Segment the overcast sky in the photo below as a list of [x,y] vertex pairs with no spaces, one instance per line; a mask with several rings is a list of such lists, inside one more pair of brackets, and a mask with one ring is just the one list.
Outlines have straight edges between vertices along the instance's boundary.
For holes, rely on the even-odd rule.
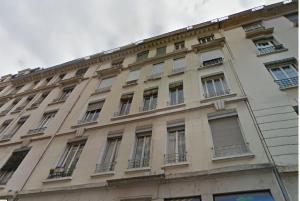
[[117,47],[146,38],[188,26],[228,15],[261,5],[266,5],[278,2],[278,0],[55,0],[1,0],[0,13],[0,76],[11,73],[13,74],[22,69],[40,67],[46,68],[61,63]]

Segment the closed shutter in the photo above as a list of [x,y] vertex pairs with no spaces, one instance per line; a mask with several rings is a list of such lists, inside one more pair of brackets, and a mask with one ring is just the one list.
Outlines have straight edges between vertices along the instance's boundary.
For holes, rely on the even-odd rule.
[[99,89],[103,89],[106,88],[111,87],[113,82],[116,77],[111,77],[109,78],[103,79],[100,84],[99,87]]
[[246,152],[246,148],[245,144],[239,125],[237,116],[230,116],[232,117],[228,117],[217,119],[209,120],[209,123],[211,128],[213,141],[215,152],[216,155],[219,156],[232,155]]
[[177,58],[179,59],[174,59],[173,69],[175,70],[184,68],[185,64],[185,62],[184,58]]
[[218,49],[219,50],[215,50],[201,53],[200,56],[201,62],[209,61],[217,58],[222,58],[224,57],[222,51]]
[[133,70],[135,71],[131,71],[129,74],[127,81],[128,82],[132,81],[137,80],[139,79],[140,71],[141,70]]
[[154,64],[153,66],[153,70],[152,74],[155,75],[160,74],[163,70],[164,63],[162,62],[163,63]]

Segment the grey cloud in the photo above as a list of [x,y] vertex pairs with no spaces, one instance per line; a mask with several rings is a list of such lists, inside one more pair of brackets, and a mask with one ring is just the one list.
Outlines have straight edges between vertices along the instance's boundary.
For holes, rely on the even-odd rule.
[[[261,4],[261,0],[231,0],[229,5],[227,0],[139,0],[72,0],[61,0],[59,1],[47,0],[40,1],[36,0],[2,0],[0,10],[0,76],[9,73],[15,73],[19,70],[25,68],[33,68],[38,66],[47,67],[81,57],[117,47],[123,45],[145,38],[171,31],[180,28],[244,10],[255,6]],[[267,4],[277,2],[276,0],[265,0],[263,3]]]

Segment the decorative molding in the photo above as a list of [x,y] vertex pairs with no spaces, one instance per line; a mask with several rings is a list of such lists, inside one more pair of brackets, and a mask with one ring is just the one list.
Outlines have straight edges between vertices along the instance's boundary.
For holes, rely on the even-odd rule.
[[247,39],[251,39],[256,37],[261,36],[273,34],[274,30],[274,27],[270,28],[266,28],[262,27],[260,29],[256,29],[251,31],[246,31],[245,34]]
[[193,45],[192,48],[192,49],[195,53],[200,52],[208,51],[213,49],[220,48],[224,47],[225,41],[225,37],[220,38],[216,39],[215,39],[206,43]]

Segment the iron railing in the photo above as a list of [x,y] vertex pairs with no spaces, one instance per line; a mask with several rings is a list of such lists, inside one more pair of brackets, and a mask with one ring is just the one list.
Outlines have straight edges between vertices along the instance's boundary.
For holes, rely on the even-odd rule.
[[297,77],[287,78],[288,79],[275,80],[275,81],[279,86],[280,89],[283,89],[295,86],[298,86],[298,75]]
[[283,45],[281,44],[277,45],[271,46],[270,47],[260,48],[258,50],[258,54],[260,55],[269,54],[276,51],[283,49]]
[[5,185],[11,177],[13,175],[14,171],[12,170],[10,171],[0,171],[0,185]]
[[232,144],[234,145],[222,146],[218,147],[214,147],[214,157],[221,157],[235,155],[241,154],[249,152],[249,151],[246,144]]
[[165,154],[164,156],[165,164],[176,163],[183,162],[187,161],[187,152],[182,152],[184,153],[179,153]]
[[96,172],[104,172],[113,171],[115,167],[116,163],[115,161],[111,162],[104,163],[98,164],[96,164]]
[[157,102],[155,102],[149,105],[144,105],[138,109],[140,110],[138,111],[143,112],[148,111],[156,109],[157,105]]
[[203,62],[203,67],[214,66],[214,65],[218,65],[223,63],[223,59],[224,58],[220,57],[218,58],[217,58],[209,60]]
[[225,95],[230,94],[230,90],[229,89],[225,89],[225,90],[210,92],[208,92],[210,93],[206,92],[203,94],[205,98],[209,98],[214,97],[221,96]]
[[149,167],[149,158],[143,158],[142,160],[136,159],[134,159],[128,160],[128,169],[137,168]]
[[184,97],[180,98],[176,100],[167,101],[167,104],[168,106],[181,104],[184,103],[184,98],[182,98]]
[[66,177],[71,176],[75,168],[75,166],[71,166],[70,168],[66,169],[63,167],[57,167],[53,169],[50,169],[49,176],[48,174],[48,179],[57,178]]
[[28,131],[29,136],[31,134],[43,133],[46,129],[48,127],[39,127],[41,128],[32,129]]

